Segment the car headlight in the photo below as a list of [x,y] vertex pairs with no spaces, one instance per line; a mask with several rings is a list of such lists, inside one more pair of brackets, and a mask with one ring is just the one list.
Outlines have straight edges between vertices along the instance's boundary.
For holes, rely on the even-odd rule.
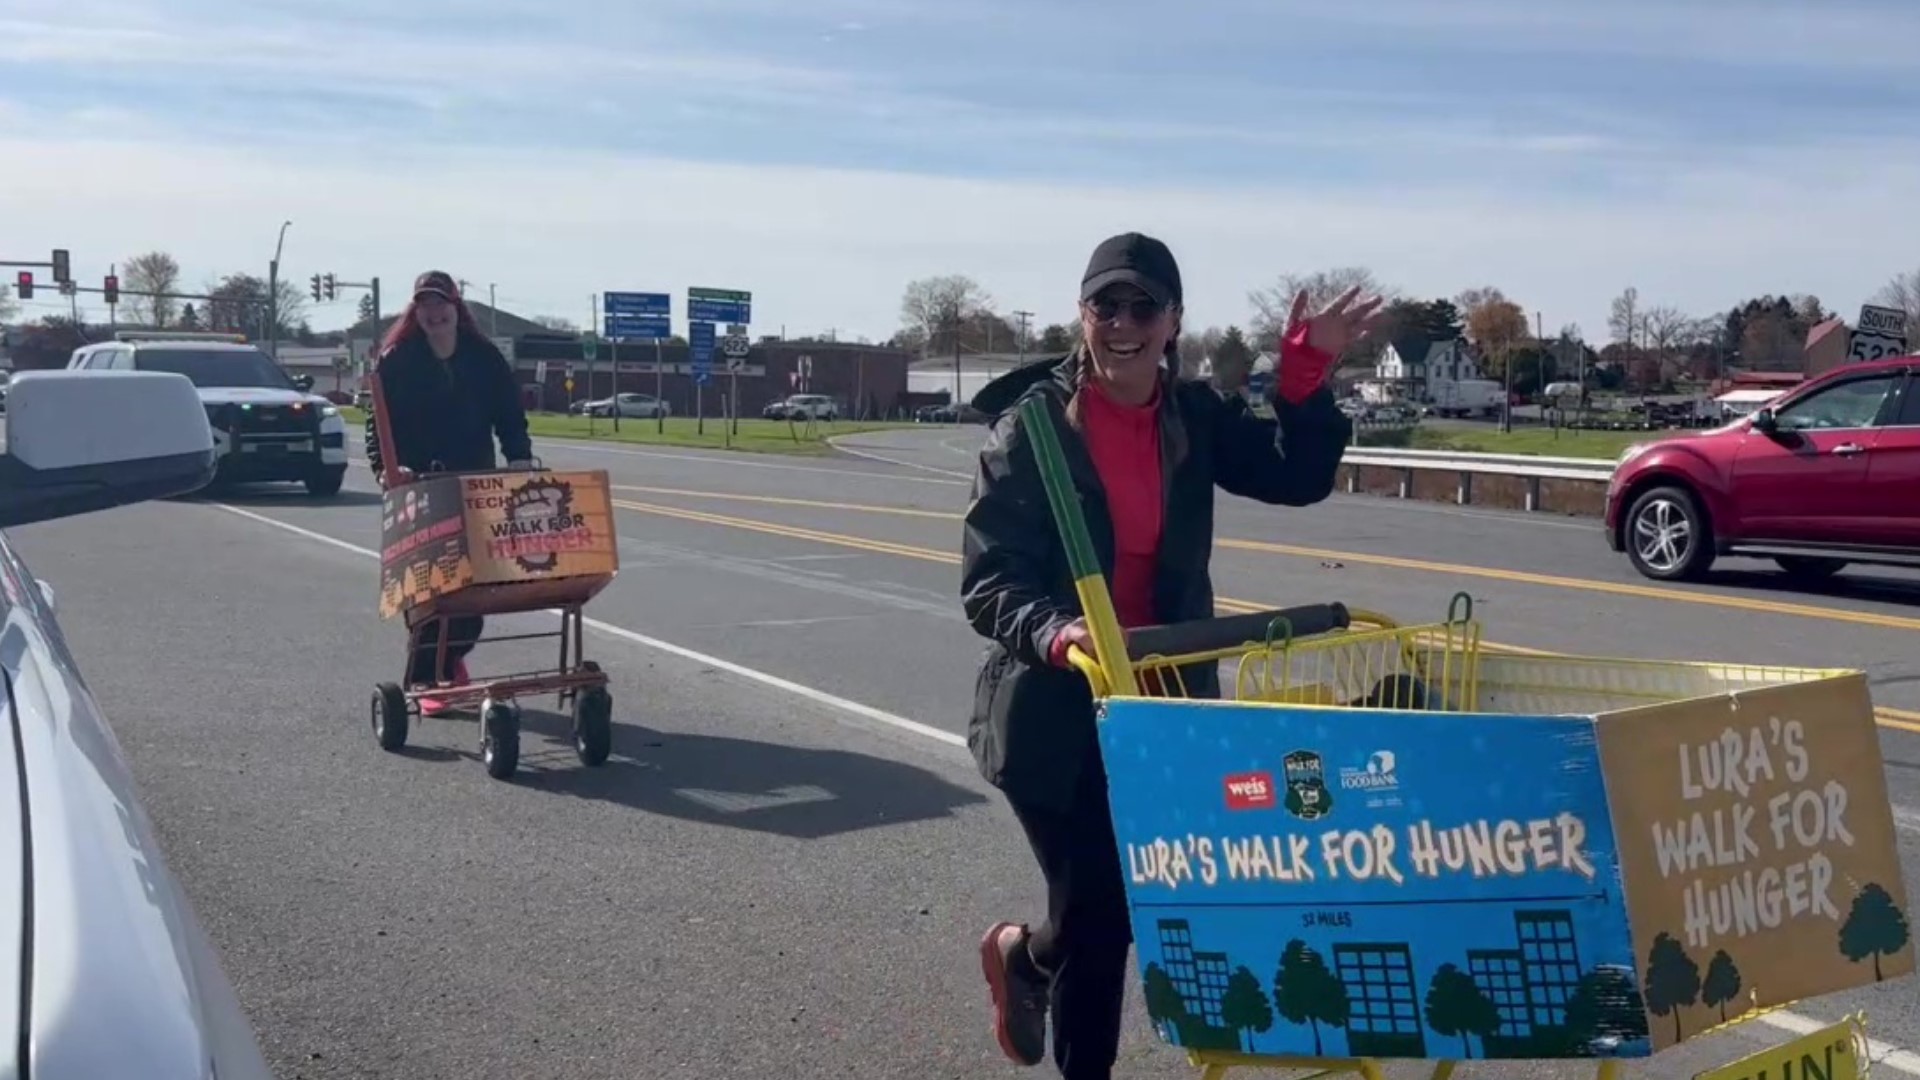
[[322,419],[339,416],[339,410],[337,406],[330,404],[320,406],[319,414]]
[[1636,443],[1628,446],[1621,451],[1616,463],[1616,467],[1623,466],[1650,448],[1652,444],[1648,443]]

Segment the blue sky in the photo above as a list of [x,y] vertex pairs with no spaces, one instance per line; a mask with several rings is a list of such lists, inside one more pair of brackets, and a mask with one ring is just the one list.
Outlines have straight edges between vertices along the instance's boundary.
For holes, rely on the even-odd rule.
[[[1188,268],[1192,323],[1246,321],[1246,293],[1283,273],[1358,262],[1407,292],[1437,296],[1494,283],[1553,326],[1574,322],[1601,338],[1609,299],[1631,283],[1643,299],[1706,314],[1759,292],[1812,292],[1849,315],[1893,274],[1920,267],[1920,216],[1908,211],[1920,164],[1920,6],[1905,0],[1790,3],[1779,0],[1376,0],[1348,5],[1270,0],[1198,0],[1186,9],[1134,0],[816,0],[647,0],[624,4],[480,0],[436,7],[353,0],[318,5],[220,0],[0,0],[0,161],[38,163],[0,187],[9,248],[71,247],[85,273],[153,246],[175,252],[193,283],[233,268],[263,269],[280,222],[290,218],[285,271],[297,280],[318,269],[399,282],[429,263],[496,286],[504,308],[583,319],[593,291],[719,285],[754,289],[758,328],[885,336],[896,328],[900,287],[920,274],[968,272],[1002,305],[1065,319],[1084,254],[1104,234],[1137,227],[1165,235]],[[343,305],[312,311],[319,327],[346,321]]]

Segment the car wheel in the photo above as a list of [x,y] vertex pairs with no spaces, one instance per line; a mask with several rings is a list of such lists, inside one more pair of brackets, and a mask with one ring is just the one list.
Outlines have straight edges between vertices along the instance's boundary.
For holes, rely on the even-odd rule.
[[1812,582],[1829,579],[1840,572],[1847,564],[1845,560],[1823,557],[1785,555],[1776,557],[1775,563],[1789,576],[1797,580]]
[[1714,537],[1695,497],[1683,488],[1668,486],[1649,490],[1636,499],[1628,513],[1624,526],[1626,551],[1637,571],[1647,578],[1665,581],[1694,580],[1705,574],[1715,557]]
[[326,468],[309,476],[305,481],[305,487],[311,497],[330,497],[336,495],[341,490],[348,466],[344,465]]

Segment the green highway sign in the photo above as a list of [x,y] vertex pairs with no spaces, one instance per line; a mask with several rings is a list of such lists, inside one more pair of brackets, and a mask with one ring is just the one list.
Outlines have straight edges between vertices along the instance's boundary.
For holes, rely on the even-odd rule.
[[742,290],[690,287],[687,294],[688,318],[691,322],[734,324],[749,324],[751,320],[751,292]]

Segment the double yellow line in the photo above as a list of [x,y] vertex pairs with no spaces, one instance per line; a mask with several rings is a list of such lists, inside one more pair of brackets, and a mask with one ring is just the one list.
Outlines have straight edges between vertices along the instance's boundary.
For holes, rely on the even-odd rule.
[[[877,554],[951,566],[961,564],[959,553],[753,519],[617,498],[612,503],[618,508],[688,521]],[[946,520],[959,520],[959,514],[909,508],[889,508],[760,495],[734,495],[678,489],[616,485],[614,489],[670,496],[715,498],[814,509],[886,513],[899,516]],[[1877,709],[1876,721],[1882,726],[1920,734],[1920,713],[1882,707]],[[1243,614],[1271,610],[1274,605],[1218,596],[1215,608],[1222,613]],[[1548,656],[1551,652],[1485,641],[1484,646],[1491,651]],[[1328,552],[1324,557],[1353,561],[1351,554]],[[1260,545],[1260,549],[1283,545]]]
[[[1404,557],[1326,549],[1222,537],[1215,546],[1226,549],[1448,575],[1452,577],[1482,579],[1744,611],[1809,618],[1906,631],[1920,631],[1920,618],[1859,611],[1785,601],[1698,592],[1682,588],[1640,585],[1510,569],[1438,562]],[[619,486],[618,490],[675,496],[946,521],[961,521],[962,514],[915,508],[654,487]]]

